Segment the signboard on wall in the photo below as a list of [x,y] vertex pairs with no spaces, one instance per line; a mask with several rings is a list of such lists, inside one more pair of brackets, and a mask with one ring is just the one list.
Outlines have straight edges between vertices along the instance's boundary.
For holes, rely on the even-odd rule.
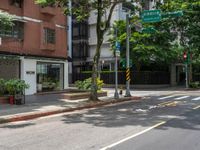
[[35,71],[26,71],[26,74],[32,75],[35,74]]

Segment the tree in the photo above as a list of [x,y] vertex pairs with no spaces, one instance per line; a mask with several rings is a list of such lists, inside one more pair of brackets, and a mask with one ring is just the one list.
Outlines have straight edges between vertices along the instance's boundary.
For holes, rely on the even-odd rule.
[[6,12],[4,12],[0,10],[0,27],[3,28],[8,26],[12,26],[13,24],[13,18],[14,16],[9,14]]
[[131,2],[133,0],[71,0],[75,7],[69,8],[69,4],[70,0],[36,0],[36,2],[42,5],[54,4],[63,8],[65,14],[70,14],[75,16],[77,20],[82,20],[88,17],[90,14],[92,12],[96,14],[96,29],[97,41],[97,45],[95,53],[93,60],[92,75],[92,85],[90,97],[89,99],[92,100],[98,100],[97,92],[98,88],[97,87],[98,67],[101,50],[101,48],[103,41],[105,33],[109,30],[111,22],[111,18],[114,10],[117,5],[121,3],[127,2]]
[[[183,11],[184,16],[178,17],[171,17],[169,16],[157,23],[141,24],[145,27],[153,26],[157,31],[154,33],[149,34],[138,32],[135,29],[134,24],[138,24],[136,23],[141,21],[139,17],[135,17],[131,19],[131,24],[133,25],[131,28],[132,33],[130,38],[131,44],[130,48],[132,57],[135,65],[139,71],[140,64],[148,64],[152,62],[163,63],[167,64],[179,62],[183,61],[183,55],[182,57],[183,52],[190,49],[190,53],[192,54],[193,63],[200,63],[199,59],[200,57],[199,53],[200,47],[200,20],[199,16],[200,12],[200,1],[192,0],[187,1],[181,0],[165,0],[164,3],[157,2],[155,6],[156,8],[161,10],[162,14],[169,12]],[[125,55],[125,51],[126,33],[125,26],[126,26],[124,21],[115,22],[117,23],[114,28],[118,28],[118,39],[121,43],[122,47],[122,57],[126,56]],[[111,41],[113,45],[113,51],[114,49],[114,44],[116,39],[111,37]],[[140,11],[134,13],[139,14],[141,10],[137,10]]]
[[167,11],[173,11],[178,10],[176,9],[182,10],[184,15],[178,19],[174,19],[172,20],[173,28],[177,35],[179,36],[180,44],[189,55],[188,56],[190,59],[190,73],[189,78],[190,76],[190,81],[192,81],[192,64],[198,65],[199,67],[200,63],[199,61],[200,55],[199,56],[200,44],[200,20],[199,16],[200,12],[200,1],[198,0],[186,0],[188,1],[180,0],[166,0],[165,4],[160,6],[163,9]]
[[[141,13],[141,10],[137,10],[133,16],[130,20],[131,24],[130,46],[130,55],[132,60],[135,65],[137,70],[139,71],[141,67],[141,65],[148,65],[152,63],[155,64],[168,64],[176,60],[180,52],[179,51],[176,47],[177,43],[173,41],[177,38],[177,37],[175,33],[171,30],[172,26],[170,21],[168,20],[162,20],[161,22],[155,23],[144,23],[142,24],[143,28],[152,27],[154,27],[156,31],[153,33],[143,33],[140,29],[140,31],[136,30],[137,26],[138,26],[138,22],[141,22],[140,16],[136,15]],[[118,30],[118,37],[117,37],[122,46],[121,51],[122,54],[121,57],[124,58],[126,54],[126,22],[123,20],[116,22],[113,28],[117,28]],[[115,46],[116,37],[115,39],[114,33],[110,33],[114,35],[112,37],[110,40],[113,46],[112,47],[113,51],[115,49],[114,44]]]

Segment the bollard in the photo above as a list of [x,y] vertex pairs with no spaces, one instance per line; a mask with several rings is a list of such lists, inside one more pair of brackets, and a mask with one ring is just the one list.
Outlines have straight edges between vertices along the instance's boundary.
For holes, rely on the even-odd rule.
[[120,89],[119,93],[122,97],[123,93],[123,88],[121,86]]

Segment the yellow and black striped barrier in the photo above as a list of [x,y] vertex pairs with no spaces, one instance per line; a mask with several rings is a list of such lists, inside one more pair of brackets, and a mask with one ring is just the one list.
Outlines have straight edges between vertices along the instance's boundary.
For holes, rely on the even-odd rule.
[[130,68],[127,68],[126,71],[126,81],[130,81],[131,80],[130,75]]

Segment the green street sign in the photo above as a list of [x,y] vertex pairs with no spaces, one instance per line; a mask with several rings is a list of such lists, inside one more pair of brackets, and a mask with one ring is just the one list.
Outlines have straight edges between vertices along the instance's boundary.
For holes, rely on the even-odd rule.
[[149,28],[144,28],[142,29],[142,33],[149,33],[147,34],[155,33],[157,30],[156,29],[152,27],[147,27]]
[[157,22],[161,21],[161,10],[144,10],[141,15],[142,22],[146,23],[150,23]]
[[174,18],[183,16],[183,11],[176,11],[174,12],[170,12],[164,13],[161,15],[162,19],[169,18]]

